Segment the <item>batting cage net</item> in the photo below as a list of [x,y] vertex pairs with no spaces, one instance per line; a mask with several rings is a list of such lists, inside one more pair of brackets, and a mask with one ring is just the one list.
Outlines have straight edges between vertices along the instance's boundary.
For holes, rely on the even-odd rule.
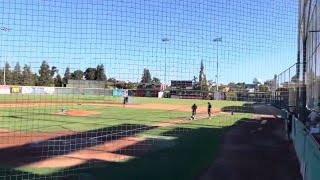
[[197,176],[217,150],[221,137],[227,128],[243,121],[251,121],[269,112],[271,108],[258,108],[273,103],[288,103],[287,88],[297,72],[291,67],[289,76],[281,73],[297,61],[299,5],[298,0],[254,0],[250,1],[232,0],[225,1],[217,0],[153,0],[149,1],[137,0],[2,0],[0,4],[1,13],[0,54],[0,179],[127,179],[145,179],[155,174],[162,179],[176,179],[175,174],[180,174],[178,179],[189,179]]

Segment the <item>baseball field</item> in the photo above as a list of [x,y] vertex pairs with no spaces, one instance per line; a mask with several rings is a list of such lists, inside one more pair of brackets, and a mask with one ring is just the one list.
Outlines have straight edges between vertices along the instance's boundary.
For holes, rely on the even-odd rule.
[[[192,100],[147,98],[129,97],[129,104],[124,107],[122,103],[122,97],[77,95],[0,95],[0,177],[4,177],[9,175],[24,178],[55,179],[53,178],[80,179],[116,179],[178,179],[194,179],[214,158],[219,148],[219,143],[223,134],[227,128],[242,119],[251,118],[253,115],[251,111],[252,104],[247,102],[225,101],[210,101],[213,106],[213,117],[209,119],[207,113],[207,106],[208,100]],[[190,120],[191,112],[191,107],[195,102],[198,107],[196,120]]]

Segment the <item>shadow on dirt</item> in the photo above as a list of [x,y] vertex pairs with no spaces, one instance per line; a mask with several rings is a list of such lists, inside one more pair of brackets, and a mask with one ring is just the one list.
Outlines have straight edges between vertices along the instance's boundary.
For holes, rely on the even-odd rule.
[[[200,128],[196,129],[184,128],[175,128],[161,134],[154,138],[149,138],[136,144],[124,147],[113,152],[113,153],[133,156],[136,158],[122,162],[115,162],[101,161],[94,159],[88,161],[84,164],[70,168],[57,170],[58,171],[46,176],[15,170],[15,166],[5,171],[0,169],[0,177],[4,175],[9,178],[14,176],[22,180],[24,176],[30,179],[50,179],[79,180],[86,179],[90,180],[109,179],[151,179],[155,180],[159,179],[189,179],[193,177],[206,166],[208,165],[211,159],[213,159],[218,149],[219,143],[225,128],[213,128]],[[9,155],[4,154],[8,149],[2,149],[0,152],[1,157]],[[139,132],[133,132],[126,135],[112,138],[122,138]],[[18,155],[10,155],[10,157],[23,155],[17,151]],[[146,126],[144,130],[154,128]],[[19,147],[15,147],[8,150],[19,149]],[[141,125],[131,125],[133,126],[145,127]],[[85,132],[90,135],[95,132]],[[118,128],[119,128],[123,130],[123,126]],[[66,139],[72,139],[70,136]],[[30,160],[24,163],[32,162]],[[49,154],[49,151],[44,152]],[[2,160],[0,162],[6,162]]]
[[132,124],[123,124],[115,126],[88,131],[82,132],[78,132],[74,134],[70,135],[64,135],[49,139],[44,140],[37,142],[32,142],[22,145],[5,148],[0,149],[0,163],[3,165],[7,165],[11,167],[17,167],[44,160],[52,157],[64,155],[73,152],[78,151],[90,147],[97,146],[97,145],[131,136],[157,127],[151,126]]

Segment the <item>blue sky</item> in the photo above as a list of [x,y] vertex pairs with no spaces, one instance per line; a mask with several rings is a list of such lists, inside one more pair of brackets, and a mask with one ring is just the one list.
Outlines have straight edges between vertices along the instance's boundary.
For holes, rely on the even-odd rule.
[[[57,66],[62,74],[67,66],[74,70],[79,69],[84,70],[89,66],[95,67],[99,62],[105,65],[107,76],[123,80],[137,81],[141,76],[144,67],[150,69],[152,75],[164,79],[164,70],[166,69],[167,80],[189,80],[194,76],[198,76],[201,59],[205,64],[205,71],[208,79],[215,80],[218,47],[219,73],[219,79],[222,83],[235,82],[244,82],[251,83],[254,77],[258,77],[264,80],[271,78],[296,62],[297,36],[297,22],[298,2],[290,0],[252,0],[248,1],[234,0],[183,0],[105,0],[13,0],[2,0],[0,7],[1,12],[0,19],[1,26],[12,28],[11,32],[1,32],[0,53],[3,68],[4,57],[7,53],[7,60],[12,64],[18,62],[31,65],[34,71],[38,71],[41,61],[46,60],[51,65]],[[217,37],[222,37],[223,42],[216,44],[212,40]],[[168,38],[170,42],[162,43],[161,38]]]

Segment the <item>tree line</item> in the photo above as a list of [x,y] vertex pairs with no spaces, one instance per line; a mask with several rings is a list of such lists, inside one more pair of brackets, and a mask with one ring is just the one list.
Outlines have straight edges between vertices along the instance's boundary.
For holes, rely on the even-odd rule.
[[[25,64],[22,69],[18,61],[13,68],[13,70],[8,62],[5,65],[5,70],[0,68],[0,84],[4,85],[4,73],[6,85],[34,86],[49,86],[62,87],[63,85],[68,83],[68,80],[90,80],[105,81],[107,86],[111,86],[123,89],[132,88],[136,88],[136,83],[117,81],[116,78],[112,77],[108,79],[106,77],[104,65],[102,64],[97,65],[97,67],[89,67],[84,71],[77,69],[72,72],[68,66],[65,70],[63,76],[61,76],[57,67],[55,66],[50,66],[47,61],[43,61],[40,66],[38,72],[32,72],[32,67],[26,64]],[[151,74],[149,69],[144,68],[140,83],[161,83],[159,78],[155,77],[152,78]]]
[[33,86],[49,86],[62,87],[63,84],[68,82],[69,79],[78,80],[84,79],[89,80],[106,81],[105,70],[103,64],[99,64],[96,68],[88,67],[84,72],[79,69],[71,72],[69,67],[66,68],[63,78],[60,74],[58,69],[55,65],[50,67],[47,61],[43,61],[39,68],[38,73],[33,72],[30,66],[26,64],[22,69],[18,61],[12,70],[9,63],[7,62],[4,69],[0,69],[0,81],[3,86],[4,82],[4,74],[5,78],[6,85],[10,85]]
[[[4,85],[4,73],[6,85],[34,86],[49,86],[62,87],[63,85],[68,83],[68,80],[90,80],[105,81],[106,85],[106,88],[133,89],[137,87],[138,83],[119,81],[113,77],[107,78],[105,72],[104,64],[100,64],[95,67],[89,67],[84,71],[77,69],[72,72],[68,66],[65,70],[63,76],[61,76],[57,67],[53,66],[50,67],[47,61],[43,61],[40,66],[38,72],[32,72],[31,66],[25,64],[22,69],[18,61],[13,68],[13,70],[8,62],[5,65],[5,74],[4,69],[0,69],[0,84]],[[213,81],[208,81],[204,72],[205,66],[201,60],[199,76],[198,78],[194,76],[193,81],[193,89],[196,90],[206,91],[210,91],[213,84]],[[140,83],[154,83],[159,84],[161,83],[160,79],[156,77],[152,77],[149,69],[145,68],[143,71],[141,78]],[[245,83],[237,83],[230,82],[227,86],[234,90],[245,89]],[[259,91],[263,92],[267,92],[269,89],[271,81],[266,81],[263,85],[259,86]],[[221,91],[226,85],[221,84],[219,88]]]

